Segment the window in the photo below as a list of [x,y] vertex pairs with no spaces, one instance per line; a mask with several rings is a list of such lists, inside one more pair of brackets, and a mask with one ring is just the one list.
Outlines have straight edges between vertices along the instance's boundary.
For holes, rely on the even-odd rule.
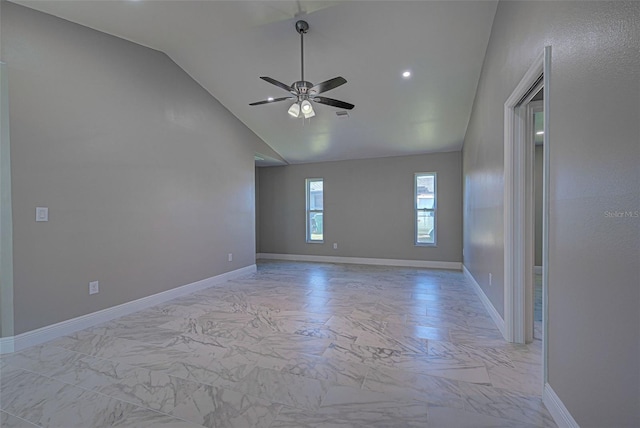
[[436,244],[436,173],[415,173],[415,244],[428,246]]
[[310,243],[318,242],[319,243],[323,242],[323,178],[315,178],[313,179],[306,179],[306,241]]

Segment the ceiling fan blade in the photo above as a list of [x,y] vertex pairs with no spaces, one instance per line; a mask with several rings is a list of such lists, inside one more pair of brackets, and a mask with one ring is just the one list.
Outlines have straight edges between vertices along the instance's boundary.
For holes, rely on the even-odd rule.
[[278,98],[269,100],[265,100],[248,104],[251,106],[259,105],[277,102],[286,100],[295,99],[295,97],[281,97],[283,98]]
[[297,94],[296,90],[291,87],[290,86],[276,80],[269,77],[263,76],[259,77],[266,81],[287,91],[292,93],[293,94]]
[[312,87],[309,92],[312,94],[317,94],[329,91],[348,82],[342,77],[336,77],[323,82],[318,84]]
[[310,99],[318,103],[323,104],[329,105],[335,107],[344,109],[349,110],[353,109],[355,106],[352,104],[343,101],[337,100],[330,98],[318,96],[316,96]]

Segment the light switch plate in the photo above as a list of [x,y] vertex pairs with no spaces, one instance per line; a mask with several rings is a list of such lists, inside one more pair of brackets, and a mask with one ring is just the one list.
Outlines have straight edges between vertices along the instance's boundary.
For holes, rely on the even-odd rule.
[[93,281],[89,283],[89,293],[90,295],[95,294],[99,292],[99,281]]
[[36,222],[47,222],[48,220],[48,208],[46,207],[36,207]]

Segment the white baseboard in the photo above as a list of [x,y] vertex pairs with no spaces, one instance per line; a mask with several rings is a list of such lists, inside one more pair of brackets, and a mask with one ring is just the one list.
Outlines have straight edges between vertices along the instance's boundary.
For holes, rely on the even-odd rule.
[[542,266],[534,266],[534,273],[536,274],[540,274],[541,276],[542,272]]
[[578,424],[564,405],[555,392],[548,383],[545,383],[543,391],[543,402],[559,428],[580,428]]
[[256,264],[195,282],[109,308],[85,315],[10,337],[0,338],[0,354],[17,351],[55,339],[98,324],[160,304],[178,297],[208,288],[242,276],[256,272]]
[[14,337],[12,336],[10,337],[0,338],[0,354],[10,353],[14,352]]
[[467,268],[463,264],[462,268],[465,275],[470,282],[474,290],[489,313],[494,322],[506,341],[506,331],[505,324],[504,320],[495,308],[480,286],[472,275]]
[[256,253],[256,259],[268,259],[294,261],[300,261],[347,264],[377,265],[382,266],[412,267],[423,268],[457,270],[461,270],[462,266],[461,262],[426,261],[422,260],[409,260],[391,259],[371,258],[351,257],[329,256],[289,254],[265,253]]

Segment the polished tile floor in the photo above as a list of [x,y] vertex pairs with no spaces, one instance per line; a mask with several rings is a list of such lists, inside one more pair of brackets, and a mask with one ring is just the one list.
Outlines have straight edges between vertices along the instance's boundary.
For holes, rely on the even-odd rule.
[[556,426],[541,401],[541,341],[526,346],[505,343],[462,273],[454,271],[271,261],[259,262],[257,273],[10,355],[0,358],[0,427],[240,427],[513,427]]

